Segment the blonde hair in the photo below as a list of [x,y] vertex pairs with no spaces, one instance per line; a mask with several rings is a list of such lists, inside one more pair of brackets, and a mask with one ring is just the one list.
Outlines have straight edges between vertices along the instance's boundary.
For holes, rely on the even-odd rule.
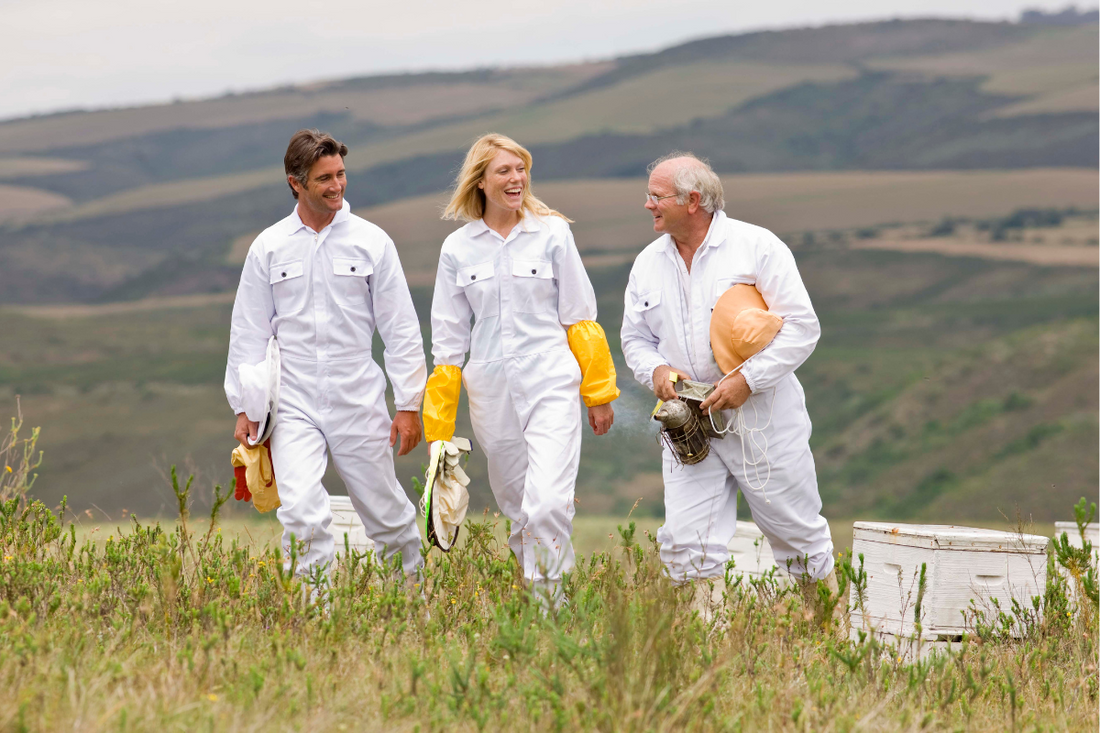
[[548,207],[532,193],[531,182],[532,157],[529,151],[511,138],[497,133],[489,133],[478,139],[467,152],[461,169],[456,179],[452,195],[443,212],[443,219],[453,220],[476,221],[485,215],[485,195],[478,185],[483,179],[490,163],[501,149],[522,158],[527,170],[528,178],[523,194],[522,211],[539,216],[557,216],[568,222],[572,221],[559,212]]

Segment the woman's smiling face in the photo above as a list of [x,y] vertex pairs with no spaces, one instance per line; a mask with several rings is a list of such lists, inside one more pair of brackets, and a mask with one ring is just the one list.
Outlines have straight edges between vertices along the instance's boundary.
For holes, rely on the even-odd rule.
[[487,212],[491,208],[517,212],[521,210],[528,181],[528,173],[523,158],[505,150],[499,150],[487,168],[479,186],[485,195]]

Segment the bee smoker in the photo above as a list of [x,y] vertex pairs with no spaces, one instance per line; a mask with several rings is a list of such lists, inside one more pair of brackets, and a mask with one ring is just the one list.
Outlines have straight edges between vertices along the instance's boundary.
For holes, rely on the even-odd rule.
[[652,417],[661,424],[659,439],[668,446],[674,458],[682,465],[693,465],[704,460],[710,452],[710,438],[721,439],[724,428],[725,422],[720,412],[716,412],[711,416],[704,414],[699,406],[714,389],[714,385],[682,379],[674,385],[679,399],[663,403]]

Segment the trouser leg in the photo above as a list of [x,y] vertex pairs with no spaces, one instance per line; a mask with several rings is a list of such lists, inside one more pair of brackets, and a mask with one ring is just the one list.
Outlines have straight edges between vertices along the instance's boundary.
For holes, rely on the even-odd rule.
[[332,518],[329,497],[321,482],[327,465],[327,457],[324,434],[303,412],[292,409],[284,401],[280,406],[279,418],[271,438],[271,453],[280,502],[277,515],[283,527],[283,546],[289,569],[289,550],[292,539],[303,543],[303,553],[298,557],[296,571],[297,575],[306,575],[314,566],[327,566],[334,557],[334,540],[329,528]]
[[[753,395],[746,418],[751,428],[755,424],[768,426],[755,442],[732,435],[726,436],[717,450],[734,475],[752,512],[754,520],[771,545],[777,564],[782,568],[789,568],[794,577],[825,578],[833,568],[832,543],[828,523],[822,515],[814,460],[809,444],[811,426],[800,387],[791,380],[784,380],[775,390]],[[767,464],[759,462],[766,448]],[[769,404],[775,399],[774,410]],[[770,463],[770,475],[765,469]]]
[[575,489],[581,449],[581,403],[578,390],[572,385],[541,395],[532,408],[524,431],[528,460],[523,497],[523,513],[528,520],[520,538],[524,546],[524,573],[531,580],[557,583],[563,574],[572,570],[575,560],[571,539]]
[[657,534],[661,558],[670,577],[676,582],[724,576],[725,566],[730,556],[728,545],[736,530],[736,484],[726,465],[715,452],[712,445],[712,452],[702,462],[689,466],[682,466],[675,461],[666,447],[662,453],[662,468],[664,480],[665,520]]
[[332,401],[332,409],[325,419],[326,435],[335,466],[347,488],[350,499],[364,525],[365,532],[375,543],[379,553],[387,559],[400,552],[403,570],[407,575],[416,572],[422,565],[420,534],[416,524],[416,509],[396,479],[392,449],[389,444],[390,417],[384,401],[385,379],[378,367],[371,362],[346,365],[351,373],[339,375],[345,383]]
[[[486,455],[490,487],[500,510],[511,522],[509,545],[522,568],[524,564],[524,544],[521,539],[527,520],[523,505],[524,486],[528,468],[527,444],[514,405],[503,384],[504,374],[493,369],[493,365],[476,365],[479,371],[490,372],[473,384],[467,380],[471,422],[477,442]],[[484,382],[497,382],[497,389],[490,389],[480,386]],[[467,368],[467,375],[474,371],[474,365]]]

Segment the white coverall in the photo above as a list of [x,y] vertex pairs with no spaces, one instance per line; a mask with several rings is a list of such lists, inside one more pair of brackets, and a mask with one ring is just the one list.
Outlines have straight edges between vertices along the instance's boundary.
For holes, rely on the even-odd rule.
[[[777,563],[800,577],[804,569],[813,578],[821,579],[833,569],[832,545],[828,524],[822,516],[814,462],[809,443],[811,425],[802,388],[793,371],[810,356],[820,335],[820,326],[790,250],[769,230],[731,219],[720,210],[715,213],[706,238],[695,254],[689,273],[669,234],[648,245],[637,257],[629,277],[621,336],[624,355],[637,380],[652,390],[654,369],[662,365],[690,372],[690,379],[714,384],[724,375],[715,362],[710,345],[710,317],[717,298],[735,283],[755,284],[771,312],[784,318],[781,330],[767,347],[746,362],[741,371],[753,393],[742,408],[748,428],[764,428],[756,443],[765,445],[771,473],[763,494],[755,489],[767,475],[767,467],[761,464],[759,475],[751,463],[761,458],[759,448],[733,434],[711,441],[711,453],[698,465],[680,466],[665,447],[663,453],[666,518],[658,533],[662,559],[671,577],[676,581],[721,576],[730,555],[727,547],[736,530],[736,493],[739,485],[751,509],[754,520],[771,543]],[[728,423],[734,411],[723,411]]]
[[296,212],[259,234],[249,250],[235,300],[225,384],[228,401],[236,414],[242,412],[238,365],[263,362],[269,336],[277,337],[283,363],[278,415],[271,441],[273,464],[281,505],[277,515],[284,528],[283,545],[288,549],[292,535],[307,546],[299,560],[298,573],[332,561],[335,551],[329,497],[321,482],[327,465],[327,446],[369,537],[389,556],[401,551],[405,573],[414,572],[422,563],[415,508],[397,482],[389,440],[391,421],[385,402],[386,377],[371,356],[372,335],[377,327],[385,345],[385,366],[394,390],[396,410],[418,410],[426,380],[426,367],[420,327],[395,246],[380,228],[354,215],[347,202],[322,232],[311,231]]
[[479,219],[452,233],[442,245],[432,307],[432,351],[435,365],[462,366],[467,350],[471,358],[462,371],[474,434],[487,456],[490,485],[500,509],[512,522],[509,544],[529,581],[555,583],[575,565],[571,539],[575,484],[580,459],[582,419],[581,370],[568,344],[566,328],[578,322],[596,319],[596,299],[567,222],[556,216],[539,218],[529,214],[504,239]]

